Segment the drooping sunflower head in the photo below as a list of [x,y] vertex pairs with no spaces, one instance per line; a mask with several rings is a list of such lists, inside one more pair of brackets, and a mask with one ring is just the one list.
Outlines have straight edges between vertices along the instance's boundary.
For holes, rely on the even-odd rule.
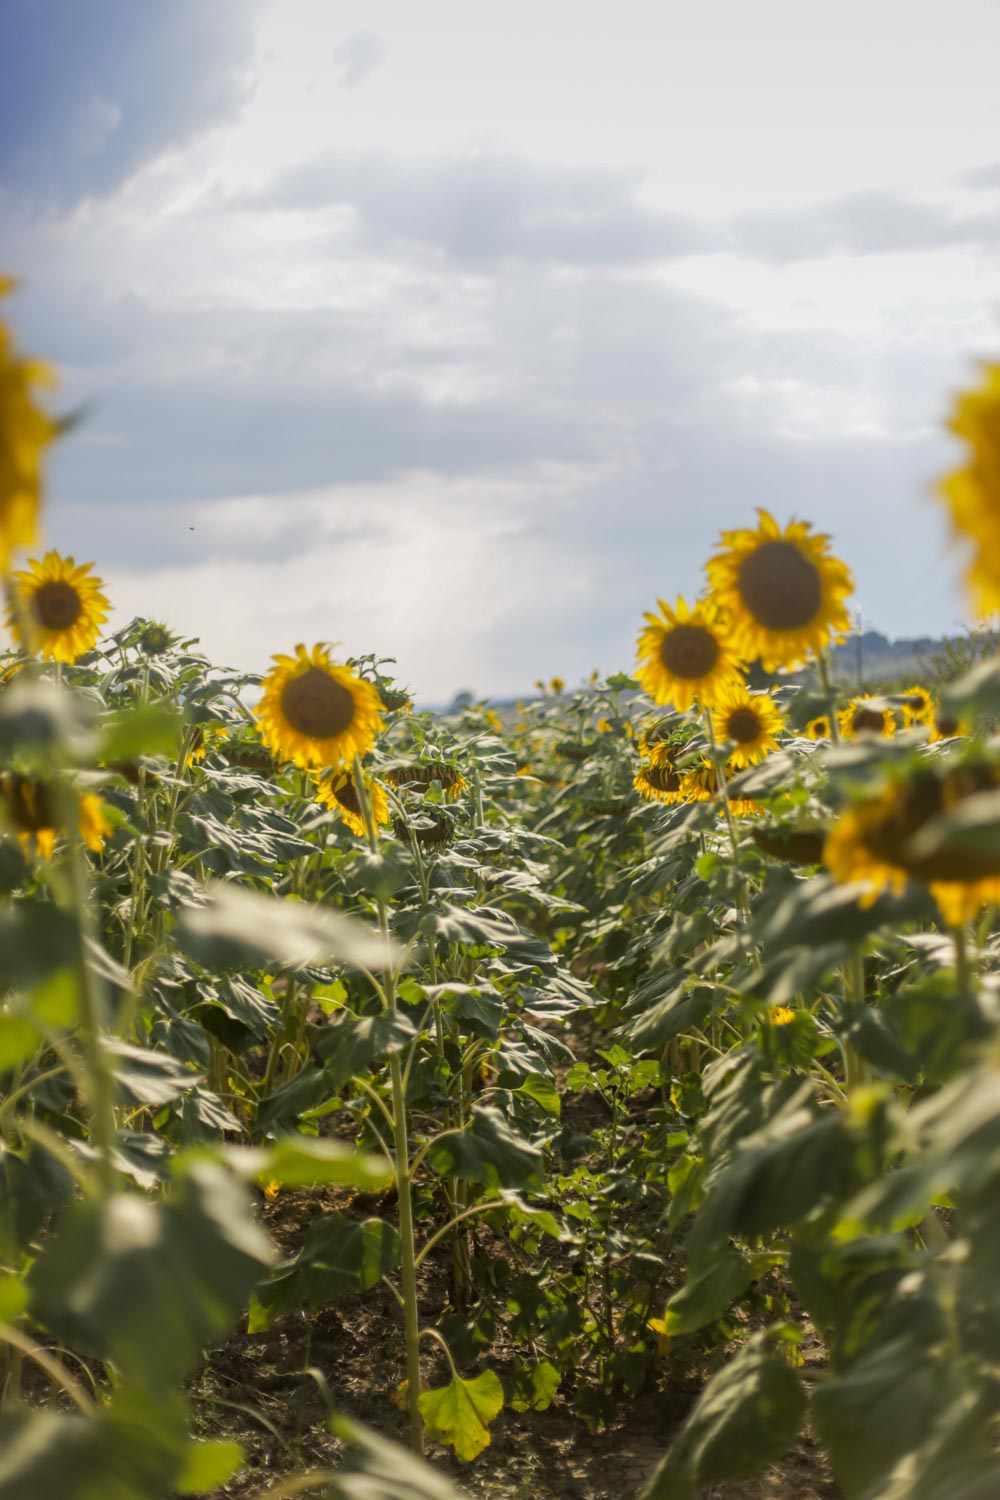
[[854,697],[838,715],[840,735],[845,740],[851,740],[862,734],[886,737],[894,737],[896,730],[896,720],[894,712],[881,698],[875,698],[868,693]]
[[229,737],[230,729],[228,725],[217,721],[205,721],[193,727],[194,732],[189,735],[189,746],[179,763],[178,769],[183,771],[193,764],[202,762],[206,756],[222,746]]
[[[366,837],[367,832],[360,798],[350,769],[331,770],[317,778],[316,800],[338,814],[351,832],[360,838]],[[386,795],[380,784],[372,778],[365,776],[365,786],[375,826],[387,826],[391,820]]]
[[[91,575],[92,564],[76,565],[72,555],[64,558],[51,549],[41,560],[30,559],[26,570],[13,574],[16,599],[8,610],[6,624],[22,646],[38,651],[46,659],[70,664],[92,649],[107,618],[109,600],[101,593],[102,581]],[[27,633],[27,640],[22,633],[22,624]]]
[[970,451],[967,464],[941,480],[939,491],[949,508],[954,532],[969,544],[969,557],[965,578],[976,607],[984,614],[1000,607],[1000,364],[985,364],[981,386],[957,396],[948,426],[951,432],[966,443]]
[[444,762],[430,760],[390,767],[385,773],[385,779],[394,787],[410,786],[421,792],[436,782],[440,785],[444,798],[448,801],[454,801],[467,790],[468,783],[457,767]]
[[689,710],[696,697],[703,706],[710,706],[729,688],[737,686],[741,680],[741,658],[733,646],[723,618],[712,601],[702,600],[690,608],[679,596],[673,609],[660,599],[660,615],[645,614],[647,624],[639,638],[636,676],[645,690],[661,705],[673,704],[678,711]]
[[918,685],[915,685],[905,689],[901,696],[902,700],[901,709],[905,727],[933,724],[937,704],[929,690]]
[[713,724],[716,737],[721,741],[732,741],[734,746],[729,758],[734,768],[743,769],[753,765],[778,748],[776,736],[785,726],[785,720],[775,700],[768,693],[752,693],[743,686],[727,691],[713,712]]
[[[707,757],[686,770],[681,777],[681,788],[682,800],[687,802],[708,801],[719,795],[721,789],[715,765]],[[730,795],[728,799],[731,812],[736,816],[759,816],[762,811],[760,804],[750,799],[735,798]],[[726,767],[726,782],[738,770],[730,760]],[[720,797],[720,813],[723,811]]]
[[831,739],[831,721],[829,715],[819,715],[808,722],[805,729],[806,737],[815,741]]
[[[0,799],[4,821],[13,829],[27,854],[36,852],[43,858],[51,858],[60,826],[57,791],[47,782],[11,772],[0,776]],[[100,852],[111,829],[105,817],[100,799],[91,793],[75,796],[77,824],[80,839],[94,852]]]
[[640,755],[645,758],[651,757],[656,748],[667,742],[676,731],[679,722],[669,716],[654,720],[650,720],[645,723],[639,737],[637,747]]
[[377,691],[383,708],[388,713],[398,713],[402,715],[408,713],[412,707],[412,697],[407,691],[395,688],[386,684],[379,684]]
[[[54,383],[51,371],[43,363],[21,359],[15,347],[6,323],[0,320],[0,574],[8,572],[12,551],[35,543],[43,485],[43,455],[58,430],[56,422],[36,404],[34,390]],[[0,299],[12,289],[13,282],[0,276]]]
[[634,779],[634,786],[641,796],[649,800],[674,805],[686,800],[682,791],[682,775],[678,771],[666,746],[656,747],[649,759],[640,765]]
[[382,726],[380,698],[375,687],[343,666],[334,664],[322,643],[309,650],[300,643],[294,656],[276,655],[272,670],[263,681],[264,691],[257,713],[259,731],[265,744],[277,758],[305,768],[343,765],[368,752]]
[[847,567],[829,553],[829,536],[812,532],[809,523],[791,521],[782,531],[768,511],[758,509],[759,527],[723,532],[721,539],[722,549],[706,564],[710,585],[729,618],[734,646],[748,661],[760,657],[766,670],[803,663],[810,653],[820,651],[833,639],[840,639],[851,626],[844,602],[854,586]]

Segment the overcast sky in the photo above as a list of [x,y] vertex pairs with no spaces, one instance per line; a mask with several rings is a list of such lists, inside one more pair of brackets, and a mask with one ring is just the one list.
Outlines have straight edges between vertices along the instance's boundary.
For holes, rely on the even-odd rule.
[[0,266],[23,281],[11,310],[22,344],[60,366],[62,404],[87,403],[88,418],[60,447],[51,469],[46,542],[98,564],[121,622],[138,612],[197,636],[215,659],[255,670],[302,639],[397,656],[399,676],[430,702],[463,688],[500,696],[528,688],[535,677],[630,669],[642,613],[659,596],[698,592],[701,566],[720,528],[752,524],[756,505],[816,522],[854,570],[864,623],[894,636],[946,632],[962,617],[957,568],[930,486],[955,457],[941,422],[978,358],[1000,355],[1000,5],[988,0],[503,0],[0,0]]

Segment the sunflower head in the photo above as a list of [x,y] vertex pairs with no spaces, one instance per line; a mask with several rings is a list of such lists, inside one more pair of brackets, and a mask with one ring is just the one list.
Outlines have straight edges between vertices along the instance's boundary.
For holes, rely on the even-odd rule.
[[[351,770],[344,769],[329,771],[317,778],[316,800],[337,813],[353,834],[360,838],[367,837],[367,832],[361,803]],[[388,804],[384,790],[376,780],[365,776],[365,786],[375,826],[387,826],[390,821]]]
[[385,780],[394,787],[411,786],[421,792],[437,781],[446,800],[453,801],[460,797],[467,788],[468,782],[457,768],[444,762],[424,761],[392,767],[385,772]]
[[730,690],[720,699],[712,714],[714,731],[717,739],[734,743],[729,759],[735,769],[743,769],[753,765],[778,748],[778,742],[775,736],[785,728],[785,720],[775,700],[768,693],[750,693],[744,685]]
[[965,578],[977,609],[984,614],[1000,607],[1000,364],[984,364],[982,385],[957,397],[948,425],[952,433],[968,446],[968,463],[942,479],[938,490],[949,508],[953,531],[968,543],[969,555]]
[[[8,609],[6,624],[17,640],[27,649],[36,649],[48,660],[71,664],[94,647],[107,616],[109,600],[101,593],[102,581],[91,575],[92,564],[76,565],[72,555],[64,558],[52,549],[41,560],[30,559],[27,570],[14,573],[15,600]],[[27,640],[22,633],[22,625],[27,630]]]
[[195,726],[189,749],[179,764],[179,770],[187,769],[191,765],[203,761],[207,755],[219,748],[229,737],[229,725],[216,721],[206,721]]
[[[0,795],[5,819],[16,833],[26,853],[36,852],[44,858],[51,858],[60,826],[55,789],[49,783],[12,772],[0,776]],[[77,825],[80,838],[94,852],[100,852],[111,829],[105,818],[101,801],[93,793],[76,797]]]
[[666,746],[656,748],[648,760],[640,765],[634,779],[634,785],[639,794],[648,800],[661,802],[670,805],[677,804],[685,800],[682,790],[682,775],[678,772]]
[[343,666],[333,664],[324,645],[316,644],[311,651],[299,644],[295,656],[278,655],[273,658],[275,665],[264,680],[264,691],[257,713],[259,731],[266,746],[278,759],[291,762],[303,768],[341,765],[367,753],[382,725],[380,698],[375,687]]
[[673,609],[660,599],[660,615],[646,614],[647,623],[639,638],[636,676],[643,687],[659,705],[672,704],[680,712],[689,709],[696,698],[704,706],[711,706],[728,689],[738,686],[741,680],[741,659],[732,644],[723,620],[714,603],[703,599],[690,608],[679,596]]
[[[14,549],[35,543],[43,484],[43,456],[58,430],[56,422],[35,403],[35,388],[53,384],[52,372],[42,363],[22,359],[17,352],[6,323],[0,319],[0,574],[8,571]],[[0,298],[12,290],[13,282],[0,276]]]
[[901,709],[905,727],[911,727],[915,725],[929,725],[933,723],[937,705],[933,696],[927,689],[917,685],[904,689],[900,696],[902,700]]
[[874,698],[869,693],[854,697],[838,716],[840,735],[845,740],[851,740],[861,735],[874,735],[888,738],[894,736],[896,731],[896,716],[882,698]]
[[398,713],[402,715],[410,711],[412,707],[412,700],[410,694],[403,690],[380,684],[377,689],[382,708],[388,713]]
[[829,553],[829,536],[813,532],[807,523],[791,521],[782,531],[768,511],[758,509],[759,527],[723,532],[720,551],[707,563],[709,583],[729,618],[734,646],[748,661],[760,656],[766,671],[802,663],[811,652],[820,652],[832,639],[840,639],[851,626],[843,601],[854,588],[848,568]]
[[829,715],[819,715],[807,723],[805,730],[806,737],[815,741],[822,740],[829,740],[831,736],[831,720]]
[[167,653],[173,644],[173,637],[164,625],[152,621],[143,630],[139,638],[139,647],[147,656],[155,656]]
[[[685,771],[681,779],[682,800],[687,802],[706,801],[716,797],[721,790],[715,765],[707,757]],[[759,816],[762,810],[759,804],[752,800],[729,796],[729,807],[734,816]],[[737,771],[731,760],[726,767],[726,781]]]

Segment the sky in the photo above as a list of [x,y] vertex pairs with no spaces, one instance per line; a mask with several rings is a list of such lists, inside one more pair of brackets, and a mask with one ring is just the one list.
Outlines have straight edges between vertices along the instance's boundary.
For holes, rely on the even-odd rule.
[[976,361],[1000,356],[1000,4],[992,0],[634,0],[620,7],[598,0],[141,0],[0,0],[0,269],[20,278],[7,310],[22,346],[59,367],[59,408],[84,414],[50,462],[45,543],[97,564],[120,625],[136,614],[164,620],[223,664],[258,671],[300,641],[334,640],[339,655],[379,652],[424,702],[522,693],[535,679],[631,669],[644,610],[702,589],[702,566],[721,530],[754,524],[756,506],[814,522],[853,569],[862,624],[895,637],[953,632],[965,616],[959,564],[933,484],[960,455],[943,427],[956,391],[977,379]]

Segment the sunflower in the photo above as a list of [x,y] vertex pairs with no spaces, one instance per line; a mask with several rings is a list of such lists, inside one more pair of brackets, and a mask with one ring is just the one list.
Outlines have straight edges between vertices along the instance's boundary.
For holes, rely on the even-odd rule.
[[939,485],[939,491],[949,507],[953,530],[971,542],[971,555],[964,577],[980,613],[987,613],[1000,606],[1000,364],[983,364],[983,385],[957,396],[948,425],[950,430],[968,445],[971,451],[967,465],[946,476]]
[[[76,565],[72,555],[64,558],[51,549],[41,560],[29,559],[28,570],[13,574],[18,601],[8,609],[7,625],[20,643],[38,650],[46,659],[70,664],[93,648],[107,616],[109,600],[100,592],[103,581],[90,575],[93,564]],[[24,641],[21,628],[22,621],[28,626],[29,640]]]
[[777,1004],[768,1007],[766,1019],[771,1025],[780,1026],[791,1024],[795,1021],[796,1015],[795,1011],[785,1006]]
[[647,625],[638,640],[638,666],[635,674],[643,688],[661,705],[672,703],[679,712],[689,709],[697,696],[703,706],[713,704],[727,688],[738,686],[741,680],[739,655],[734,650],[718,610],[712,601],[698,601],[691,610],[679,596],[674,609],[659,599],[661,616],[646,613]]
[[217,749],[228,739],[230,730],[228,725],[220,722],[205,722],[195,726],[196,731],[190,748],[179,764],[178,769],[183,771],[193,764],[202,762],[207,755]]
[[264,692],[257,713],[259,731],[266,746],[279,758],[304,768],[340,765],[368,752],[383,724],[378,689],[346,668],[332,663],[323,644],[315,644],[310,653],[301,643],[295,647],[295,656],[274,655],[274,667],[264,680]]
[[829,715],[819,715],[807,723],[805,730],[805,736],[814,741],[831,739],[831,720]]
[[[16,833],[26,853],[36,852],[45,859],[51,858],[60,826],[53,789],[50,784],[14,773],[0,775],[0,794],[6,819]],[[100,852],[111,829],[105,818],[101,801],[93,793],[76,797],[78,830],[81,840],[94,852]]]
[[[0,319],[0,573],[8,572],[12,552],[19,547],[32,545],[36,537],[42,488],[42,461],[44,450],[56,435],[58,425],[35,404],[33,387],[52,385],[54,377],[46,365],[20,359],[15,349],[7,325]],[[0,298],[8,293],[14,283],[0,276]]]
[[933,696],[928,690],[918,685],[914,685],[903,690],[902,694],[898,695],[902,699],[901,708],[905,726],[910,727],[917,724],[932,725],[937,707]]
[[440,785],[444,796],[448,801],[454,801],[467,789],[468,783],[462,774],[455,768],[444,763],[432,762],[422,762],[414,764],[392,767],[385,772],[385,780],[396,789],[405,785],[427,788],[436,780]]
[[968,724],[953,714],[943,710],[939,706],[932,715],[930,743],[934,743],[954,738],[967,736],[970,732]]
[[1000,873],[995,859],[986,848],[977,863],[966,849],[956,855],[945,850],[923,857],[912,854],[913,841],[922,828],[943,810],[979,792],[995,789],[999,773],[990,766],[955,767],[938,778],[931,769],[921,770],[907,780],[889,786],[876,797],[845,812],[832,829],[824,845],[823,860],[838,881],[862,883],[866,888],[859,904],[870,906],[884,889],[900,895],[910,877],[926,884],[947,923],[957,926],[972,918],[987,904],[1000,901]]
[[651,757],[657,747],[669,739],[678,727],[677,721],[670,717],[666,717],[658,719],[646,721],[638,741],[638,749],[641,756],[645,758]]
[[779,747],[775,735],[785,728],[785,721],[775,700],[768,693],[750,693],[744,686],[729,690],[720,700],[713,712],[713,725],[716,736],[720,741],[733,741],[735,748],[731,751],[730,762],[735,769],[743,769],[757,763]]
[[887,738],[895,735],[896,721],[893,711],[884,704],[884,700],[864,694],[854,697],[838,716],[840,735],[845,740],[855,739],[859,734],[880,735]]
[[[329,771],[317,779],[316,800],[338,813],[342,820],[357,837],[363,838],[368,835],[361,804],[351,770]],[[387,826],[391,821],[386,795],[379,783],[371,778],[365,777],[365,786],[373,819],[376,826]]]
[[783,532],[768,511],[758,508],[759,528],[722,532],[722,550],[706,564],[710,585],[729,616],[734,646],[748,661],[760,657],[766,671],[798,664],[850,630],[850,620],[843,602],[854,586],[847,566],[829,554],[829,536],[812,532],[809,523],[791,521]]
[[640,765],[634,779],[634,787],[646,800],[659,801],[672,806],[685,800],[681,789],[682,777],[676,768],[666,747],[661,747],[652,753],[647,763]]
[[152,622],[145,627],[139,638],[139,647],[146,655],[154,656],[166,653],[173,644],[173,637],[166,627],[160,623]]
[[[715,797],[720,790],[716,769],[711,761],[704,759],[682,775],[680,788],[683,800],[688,802],[709,800]],[[736,816],[759,816],[762,810],[759,804],[752,800],[730,797],[728,799],[731,812]],[[727,779],[738,769],[730,762],[726,768]]]

